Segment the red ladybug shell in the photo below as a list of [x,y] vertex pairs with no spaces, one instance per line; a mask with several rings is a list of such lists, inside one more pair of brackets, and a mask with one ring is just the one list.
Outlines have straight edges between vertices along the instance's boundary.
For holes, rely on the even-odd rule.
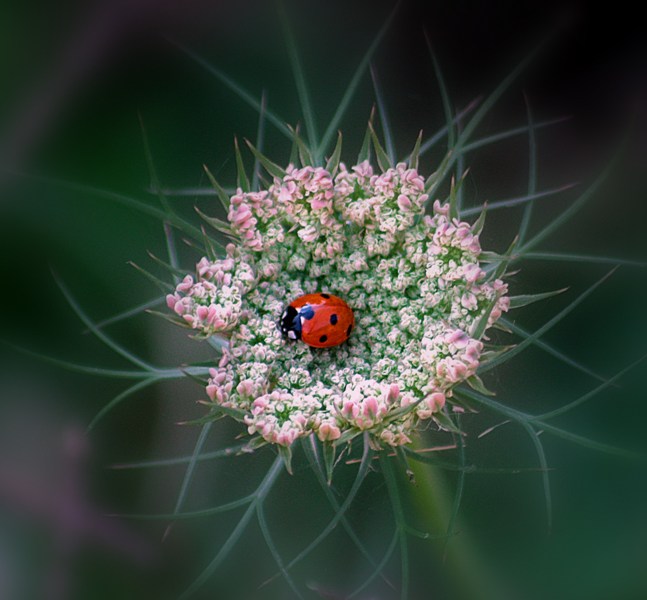
[[[331,294],[325,293],[305,294],[291,302],[289,306],[296,310],[299,315],[307,315],[306,318],[299,318],[301,331],[300,339],[312,347],[321,348],[333,347],[344,343],[349,337],[355,323],[353,311],[344,300]],[[315,312],[313,316],[309,311],[308,306]]]

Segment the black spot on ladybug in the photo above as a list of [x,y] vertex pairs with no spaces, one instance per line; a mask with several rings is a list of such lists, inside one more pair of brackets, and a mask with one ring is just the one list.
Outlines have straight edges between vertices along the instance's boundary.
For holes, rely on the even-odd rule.
[[351,330],[352,332],[353,325],[351,325],[353,324],[349,325],[346,333],[347,337],[350,336]]
[[326,342],[328,338],[327,335],[322,335],[319,340],[320,343],[324,343]]
[[330,321],[331,325],[336,325],[338,321],[338,317],[337,314],[332,314],[330,317]]
[[325,299],[329,299],[330,298],[330,294],[324,293],[319,294]]

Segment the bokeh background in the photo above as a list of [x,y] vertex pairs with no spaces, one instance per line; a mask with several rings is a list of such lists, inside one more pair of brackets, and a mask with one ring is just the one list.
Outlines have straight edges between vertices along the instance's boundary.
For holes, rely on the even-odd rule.
[[[293,125],[302,119],[283,34],[274,2],[161,1],[63,2],[4,1],[0,26],[0,272],[2,284],[0,395],[0,598],[175,598],[215,555],[235,522],[228,516],[178,523],[104,518],[112,513],[166,513],[172,511],[182,483],[183,467],[130,471],[109,468],[131,460],[190,455],[200,429],[176,423],[200,416],[201,389],[191,381],[154,386],[125,401],[87,436],[83,432],[94,415],[126,386],[124,381],[75,373],[16,350],[16,346],[63,360],[117,369],[129,366],[87,332],[55,283],[58,277],[96,323],[155,298],[160,292],[128,262],[159,272],[148,253],[165,256],[164,230],[158,221],[69,182],[131,196],[153,204],[139,118],[144,122],[161,185],[170,188],[205,188],[204,163],[228,186],[234,183],[233,136],[256,138],[259,115],[181,49],[190,49],[237,81]],[[386,101],[399,155],[411,149],[420,128],[428,135],[443,126],[442,104],[425,40],[425,31],[441,64],[456,109],[491,91],[536,43],[550,34],[550,42],[484,121],[478,134],[488,135],[525,124],[527,99],[536,121],[569,116],[559,125],[538,131],[539,190],[579,182],[575,190],[537,202],[533,230],[552,220],[590,183],[623,143],[624,150],[609,180],[568,225],[543,243],[542,249],[646,262],[647,182],[647,51],[644,18],[625,1],[594,9],[588,2],[472,2],[428,3],[404,0],[372,61]],[[456,541],[412,540],[412,598],[640,599],[647,597],[647,475],[643,463],[610,456],[543,435],[552,474],[554,525],[548,533],[539,474],[474,474],[467,476]],[[394,7],[392,0],[345,2],[285,2],[322,131],[369,44]],[[546,341],[602,377],[610,377],[645,353],[647,290],[644,267],[623,264],[600,289],[545,337]],[[538,413],[565,403],[597,386],[597,380],[533,348],[486,377],[501,401]],[[643,364],[602,394],[556,423],[595,440],[645,453],[646,400]],[[283,476],[267,507],[279,547],[289,558],[332,517],[327,502],[299,456],[293,477]],[[614,265],[581,262],[525,261],[510,283],[514,294],[570,287],[564,295],[520,310],[513,320],[529,330],[536,329]],[[259,588],[277,570],[255,527],[196,597],[232,599],[292,598],[292,591],[279,579]],[[519,136],[467,156],[466,203],[473,204],[524,195],[528,172],[528,138]],[[172,366],[210,359],[210,349],[159,318],[143,314],[105,329],[131,351],[156,364]],[[253,488],[272,460],[271,450],[251,456],[199,464],[184,508],[209,507]],[[466,418],[468,462],[488,467],[537,466],[532,443],[518,427],[507,425],[480,439],[476,435],[498,420],[486,413]],[[341,597],[366,568],[342,534],[335,534],[295,570],[296,577],[321,591],[311,597]],[[371,473],[349,516],[377,555],[388,545],[392,527],[382,478]],[[372,80],[366,73],[343,124],[346,161],[356,156],[374,99]],[[492,212],[482,238],[484,247],[503,252],[514,235],[521,211]],[[421,529],[442,534],[446,523],[416,486],[401,482],[410,495],[409,514]],[[287,163],[290,144],[267,124],[264,149],[277,163]],[[171,201],[192,219],[194,204],[215,215],[214,199],[194,192]],[[434,470],[425,474],[450,505],[456,473]],[[240,429],[220,422],[207,440],[207,450],[227,446]],[[199,255],[177,235],[180,261],[190,271]],[[422,161],[421,169],[430,174],[443,154],[442,143]],[[341,471],[335,484],[341,496],[354,477],[352,465]],[[394,590],[379,586],[365,598],[396,598]],[[397,559],[387,571],[396,584],[399,578]]]

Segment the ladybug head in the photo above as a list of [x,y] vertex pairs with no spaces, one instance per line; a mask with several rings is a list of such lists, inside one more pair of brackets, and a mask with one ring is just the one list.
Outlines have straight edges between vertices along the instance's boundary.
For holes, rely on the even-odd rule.
[[284,337],[294,340],[301,339],[301,320],[299,317],[299,313],[297,309],[290,305],[283,311],[278,323],[278,327]]

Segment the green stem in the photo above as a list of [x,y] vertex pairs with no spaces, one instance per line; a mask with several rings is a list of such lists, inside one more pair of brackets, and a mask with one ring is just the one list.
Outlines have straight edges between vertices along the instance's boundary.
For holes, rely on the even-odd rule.
[[[438,538],[438,553],[434,552],[433,559],[438,560],[444,552],[441,560],[445,561],[447,577],[453,582],[452,598],[478,598],[482,600],[500,600],[505,597],[501,583],[495,580],[494,574],[488,569],[471,540],[460,518],[455,518],[452,524],[452,538]],[[448,531],[448,524],[452,519],[454,500],[445,475],[439,468],[427,463],[411,461],[410,466],[414,473],[416,485],[413,495],[414,504],[418,509],[425,531]]]

